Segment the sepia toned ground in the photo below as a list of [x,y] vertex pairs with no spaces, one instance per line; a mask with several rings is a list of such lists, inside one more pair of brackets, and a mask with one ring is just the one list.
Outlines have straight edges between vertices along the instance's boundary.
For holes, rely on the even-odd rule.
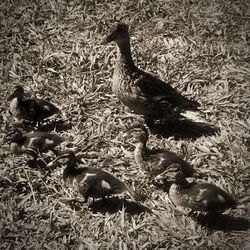
[[[0,162],[0,249],[249,249],[250,182],[249,163],[250,140],[249,131],[250,123],[249,116],[250,104],[249,30],[250,6],[247,0],[232,1],[208,0],[174,0],[106,1],[64,1],[5,1],[0,2],[0,48],[1,54],[0,69],[1,73],[0,86],[0,133],[1,139]],[[121,104],[111,91],[111,81],[116,48],[112,43],[107,46],[100,45],[102,38],[107,35],[112,24],[121,20],[129,25],[133,58],[138,66],[166,81],[187,96],[202,103],[202,115],[208,124],[217,128],[216,133],[201,136],[181,135],[171,127],[164,133],[151,133],[149,147],[165,147],[182,156],[204,175],[204,181],[216,184],[236,197],[238,204],[237,208],[217,217],[209,215],[187,216],[178,212],[168,200],[167,193],[151,184],[138,170],[133,159],[134,142],[128,126],[141,119]],[[126,195],[110,199],[104,207],[99,201],[87,204],[73,204],[64,200],[78,196],[61,181],[63,168],[59,167],[50,172],[44,167],[30,168],[27,164],[28,156],[12,156],[3,138],[16,126],[8,110],[9,106],[7,98],[17,83],[23,85],[28,96],[35,96],[49,100],[62,109],[63,117],[56,117],[45,122],[43,129],[57,131],[65,140],[60,149],[71,148],[81,156],[85,165],[107,170],[135,189],[139,189],[148,196],[143,203],[137,204]],[[53,153],[44,155],[46,161],[53,160]],[[51,127],[58,118],[64,121]]]

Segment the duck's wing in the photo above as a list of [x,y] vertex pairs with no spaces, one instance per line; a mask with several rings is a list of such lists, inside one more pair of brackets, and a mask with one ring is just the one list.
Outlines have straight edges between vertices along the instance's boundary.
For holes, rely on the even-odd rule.
[[105,171],[101,170],[98,171],[98,176],[99,176],[102,188],[103,188],[112,193],[120,193],[124,192],[127,188],[124,182],[123,182],[116,177],[109,173]]
[[120,193],[126,190],[126,185],[121,181],[117,178],[111,174],[103,170],[94,168],[88,168],[86,169],[85,170],[85,175],[83,179],[83,181],[87,182],[92,187],[99,190],[101,192],[106,194],[119,193]]
[[184,196],[187,203],[187,206],[193,210],[200,211],[207,211],[208,206],[206,197],[208,192],[208,191],[205,187],[203,188],[197,188],[197,185],[200,185],[196,183],[192,184],[190,184],[190,186],[186,189],[183,190],[183,198]]
[[166,102],[171,106],[189,110],[197,110],[197,109],[200,105],[198,102],[190,100],[182,95],[176,90],[167,83],[162,81],[161,80],[156,78],[150,74],[142,71],[138,69],[138,73],[140,76],[138,79],[137,84],[140,89],[141,93],[142,93],[147,97],[152,100],[156,102]]
[[27,133],[26,136],[27,137],[26,144],[33,148],[40,150],[41,152],[45,152],[51,149],[52,149],[58,145],[63,142],[63,138],[58,135],[53,133],[50,133],[38,131],[37,132]]
[[29,99],[22,101],[21,112],[21,116],[26,120],[28,120],[35,121],[38,115],[40,107],[39,106],[37,102],[33,99]]
[[164,150],[158,149],[153,149],[149,150],[148,148],[147,152],[147,155],[145,156],[145,160],[147,168],[147,171],[151,174],[155,176],[158,175],[165,171],[170,164],[169,159],[166,159],[164,152]]
[[148,152],[150,152],[150,157],[154,163],[155,173],[156,174],[158,179],[162,179],[167,178],[167,174],[171,169],[173,170],[174,165],[178,164],[180,168],[180,170],[184,173],[185,177],[191,177],[194,172],[194,168],[190,165],[179,156],[177,154],[166,149],[152,149]]
[[35,132],[33,133],[28,133],[24,135],[25,140],[23,144],[26,149],[30,149],[34,150],[38,152],[41,139],[39,136],[35,136],[37,135],[35,134],[39,132]]
[[58,108],[53,104],[50,102],[46,100],[40,99],[36,99],[37,105],[38,103],[40,113],[40,117],[39,118],[43,119],[45,118],[61,112],[59,108]]
[[212,184],[206,183],[199,183],[201,184],[196,184],[196,186],[199,186],[199,193],[196,197],[195,199],[197,202],[201,202],[205,203],[207,210],[211,211],[216,210],[223,210],[229,207],[235,207],[236,203],[234,199],[230,195],[220,188]]

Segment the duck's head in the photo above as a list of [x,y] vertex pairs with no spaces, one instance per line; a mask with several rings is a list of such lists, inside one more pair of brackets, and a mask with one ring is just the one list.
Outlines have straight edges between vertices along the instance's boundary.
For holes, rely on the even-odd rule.
[[22,98],[24,95],[24,88],[20,85],[16,85],[14,88],[14,90],[12,94],[8,97],[8,101],[9,101],[15,98]]
[[77,162],[77,159],[74,152],[71,150],[66,150],[62,152],[61,152],[58,157],[49,163],[48,164],[48,165],[46,166],[51,167],[55,165],[60,161],[60,163],[62,159],[65,160],[61,163],[69,166],[76,166]]
[[145,144],[146,144],[146,143],[148,139],[148,131],[146,127],[144,125],[140,124],[136,124],[129,129],[131,134],[132,134],[134,138],[137,142],[141,142]]
[[18,143],[22,141],[24,137],[23,136],[22,132],[20,130],[16,130],[7,134],[4,141],[11,143],[13,142]]
[[176,163],[177,164],[173,164],[171,165],[171,169],[167,174],[166,172],[166,176],[170,177],[170,180],[176,184],[178,185],[182,185],[185,181],[184,175],[182,171],[180,170],[181,168],[180,164]]
[[184,176],[182,170],[182,166],[178,163],[172,163],[168,168],[168,169],[161,174],[157,175],[155,178],[155,180],[160,181],[158,180],[163,180],[167,178],[172,182],[173,182],[177,184],[181,184],[183,182],[184,178]]
[[104,39],[101,43],[101,44],[105,44],[109,43],[113,41],[117,43],[118,45],[123,43],[123,42],[128,40],[129,36],[128,30],[128,26],[126,24],[122,23],[118,23],[114,25],[113,25],[111,29],[110,34],[104,38]]

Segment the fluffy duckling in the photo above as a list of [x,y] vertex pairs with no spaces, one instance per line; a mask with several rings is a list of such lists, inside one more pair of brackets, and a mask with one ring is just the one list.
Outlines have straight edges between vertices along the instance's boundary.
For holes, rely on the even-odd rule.
[[164,173],[169,171],[169,169],[174,169],[178,168],[180,170],[184,173],[185,177],[189,177],[193,175],[195,171],[193,167],[176,154],[166,149],[150,149],[146,146],[149,136],[148,131],[145,126],[141,125],[136,125],[130,129],[134,137],[138,142],[135,149],[134,153],[135,161],[141,172],[145,172],[155,177],[155,180],[157,180],[157,176],[161,175],[160,179],[164,179],[165,175]]
[[183,173],[180,171],[174,172],[174,182],[171,186],[169,192],[169,197],[172,203],[177,206],[182,208],[191,210],[192,211],[207,212],[211,213],[222,212],[229,208],[233,208],[237,205],[233,197],[220,188],[212,184],[206,183],[188,183],[184,177]]
[[10,149],[13,154],[22,154],[27,153],[33,157],[32,165],[36,163],[39,154],[41,154],[50,150],[51,151],[57,155],[57,150],[54,148],[56,147],[63,142],[62,138],[56,134],[49,133],[45,132],[35,132],[23,134],[21,131],[17,130],[7,135],[7,140],[10,144]]
[[111,28],[111,33],[103,40],[102,44],[106,44],[113,41],[117,44],[118,51],[117,58],[114,70],[113,81],[113,91],[123,104],[136,113],[143,115],[148,123],[152,122],[156,119],[168,119],[173,116],[179,116],[180,113],[189,110],[197,110],[200,105],[198,102],[190,100],[185,97],[168,84],[141,70],[135,66],[131,54],[129,33],[127,24],[119,23]]
[[59,160],[65,158],[66,160],[66,166],[63,172],[63,180],[70,186],[81,194],[84,198],[84,202],[87,202],[89,197],[96,198],[100,198],[105,199],[105,197],[115,194],[119,194],[127,191],[136,201],[141,199],[140,195],[131,189],[123,182],[111,174],[103,170],[90,167],[78,167],[77,160],[74,152],[70,151],[66,151],[55,159],[55,160],[48,164],[49,168],[53,165]]
[[9,96],[8,100],[11,101],[10,104],[10,111],[12,115],[19,119],[23,119],[25,121],[30,121],[39,126],[41,121],[57,113],[61,112],[56,106],[48,101],[40,99],[24,99],[24,89],[22,86],[18,85],[15,88],[14,92]]

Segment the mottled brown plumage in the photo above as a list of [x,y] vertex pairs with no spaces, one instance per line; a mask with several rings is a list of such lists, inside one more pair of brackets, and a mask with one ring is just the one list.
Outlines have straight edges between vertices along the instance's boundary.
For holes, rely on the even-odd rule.
[[63,142],[63,139],[59,136],[57,134],[44,132],[35,132],[23,134],[21,131],[18,130],[8,134],[6,139],[10,144],[10,149],[13,154],[22,154],[26,153],[34,157],[33,162],[34,163],[36,162],[38,155],[43,153],[44,152],[51,151],[57,154],[56,147]]
[[39,127],[41,121],[57,113],[60,113],[60,110],[53,104],[45,100],[35,98],[31,99],[24,99],[24,90],[22,86],[18,85],[15,88],[14,92],[9,96],[8,100],[10,100],[11,101],[10,106],[10,111],[12,115],[19,119],[21,119],[25,121],[29,121],[34,122],[35,125],[37,122]]
[[155,177],[161,175],[161,179],[164,179],[164,173],[174,168],[175,169],[178,163],[178,169],[182,171],[186,177],[192,176],[194,173],[194,168],[176,154],[166,149],[150,149],[146,146],[148,139],[148,130],[142,125],[135,125],[131,130],[134,137],[138,142],[136,148],[134,152],[135,160],[140,170],[149,174]]
[[130,42],[128,28],[127,24],[117,23],[112,29],[110,35],[108,35],[102,43],[105,44],[114,41],[118,46],[117,58],[114,70],[113,83],[113,91],[123,104],[138,114],[144,115],[148,119],[164,119],[177,115],[183,111],[188,110],[197,110],[197,107],[201,105],[197,101],[192,101],[183,96],[168,84],[145,72],[136,67],[134,63],[131,55]]
[[174,182],[171,186],[169,192],[169,196],[174,205],[194,211],[207,212],[222,212],[229,208],[234,208],[236,204],[235,200],[230,195],[220,188],[212,184],[206,183],[188,183],[185,179],[181,171],[177,171],[173,178]]
[[128,192],[134,199],[141,199],[140,196],[131,189],[123,182],[108,172],[103,170],[90,167],[78,167],[77,160],[75,154],[71,151],[67,151],[55,159],[52,163],[49,164],[50,166],[59,160],[65,158],[66,160],[66,166],[63,172],[63,178],[66,183],[72,188],[79,192],[84,198],[86,203],[89,197],[96,198],[104,198],[111,195],[115,194],[119,194],[124,192]]

